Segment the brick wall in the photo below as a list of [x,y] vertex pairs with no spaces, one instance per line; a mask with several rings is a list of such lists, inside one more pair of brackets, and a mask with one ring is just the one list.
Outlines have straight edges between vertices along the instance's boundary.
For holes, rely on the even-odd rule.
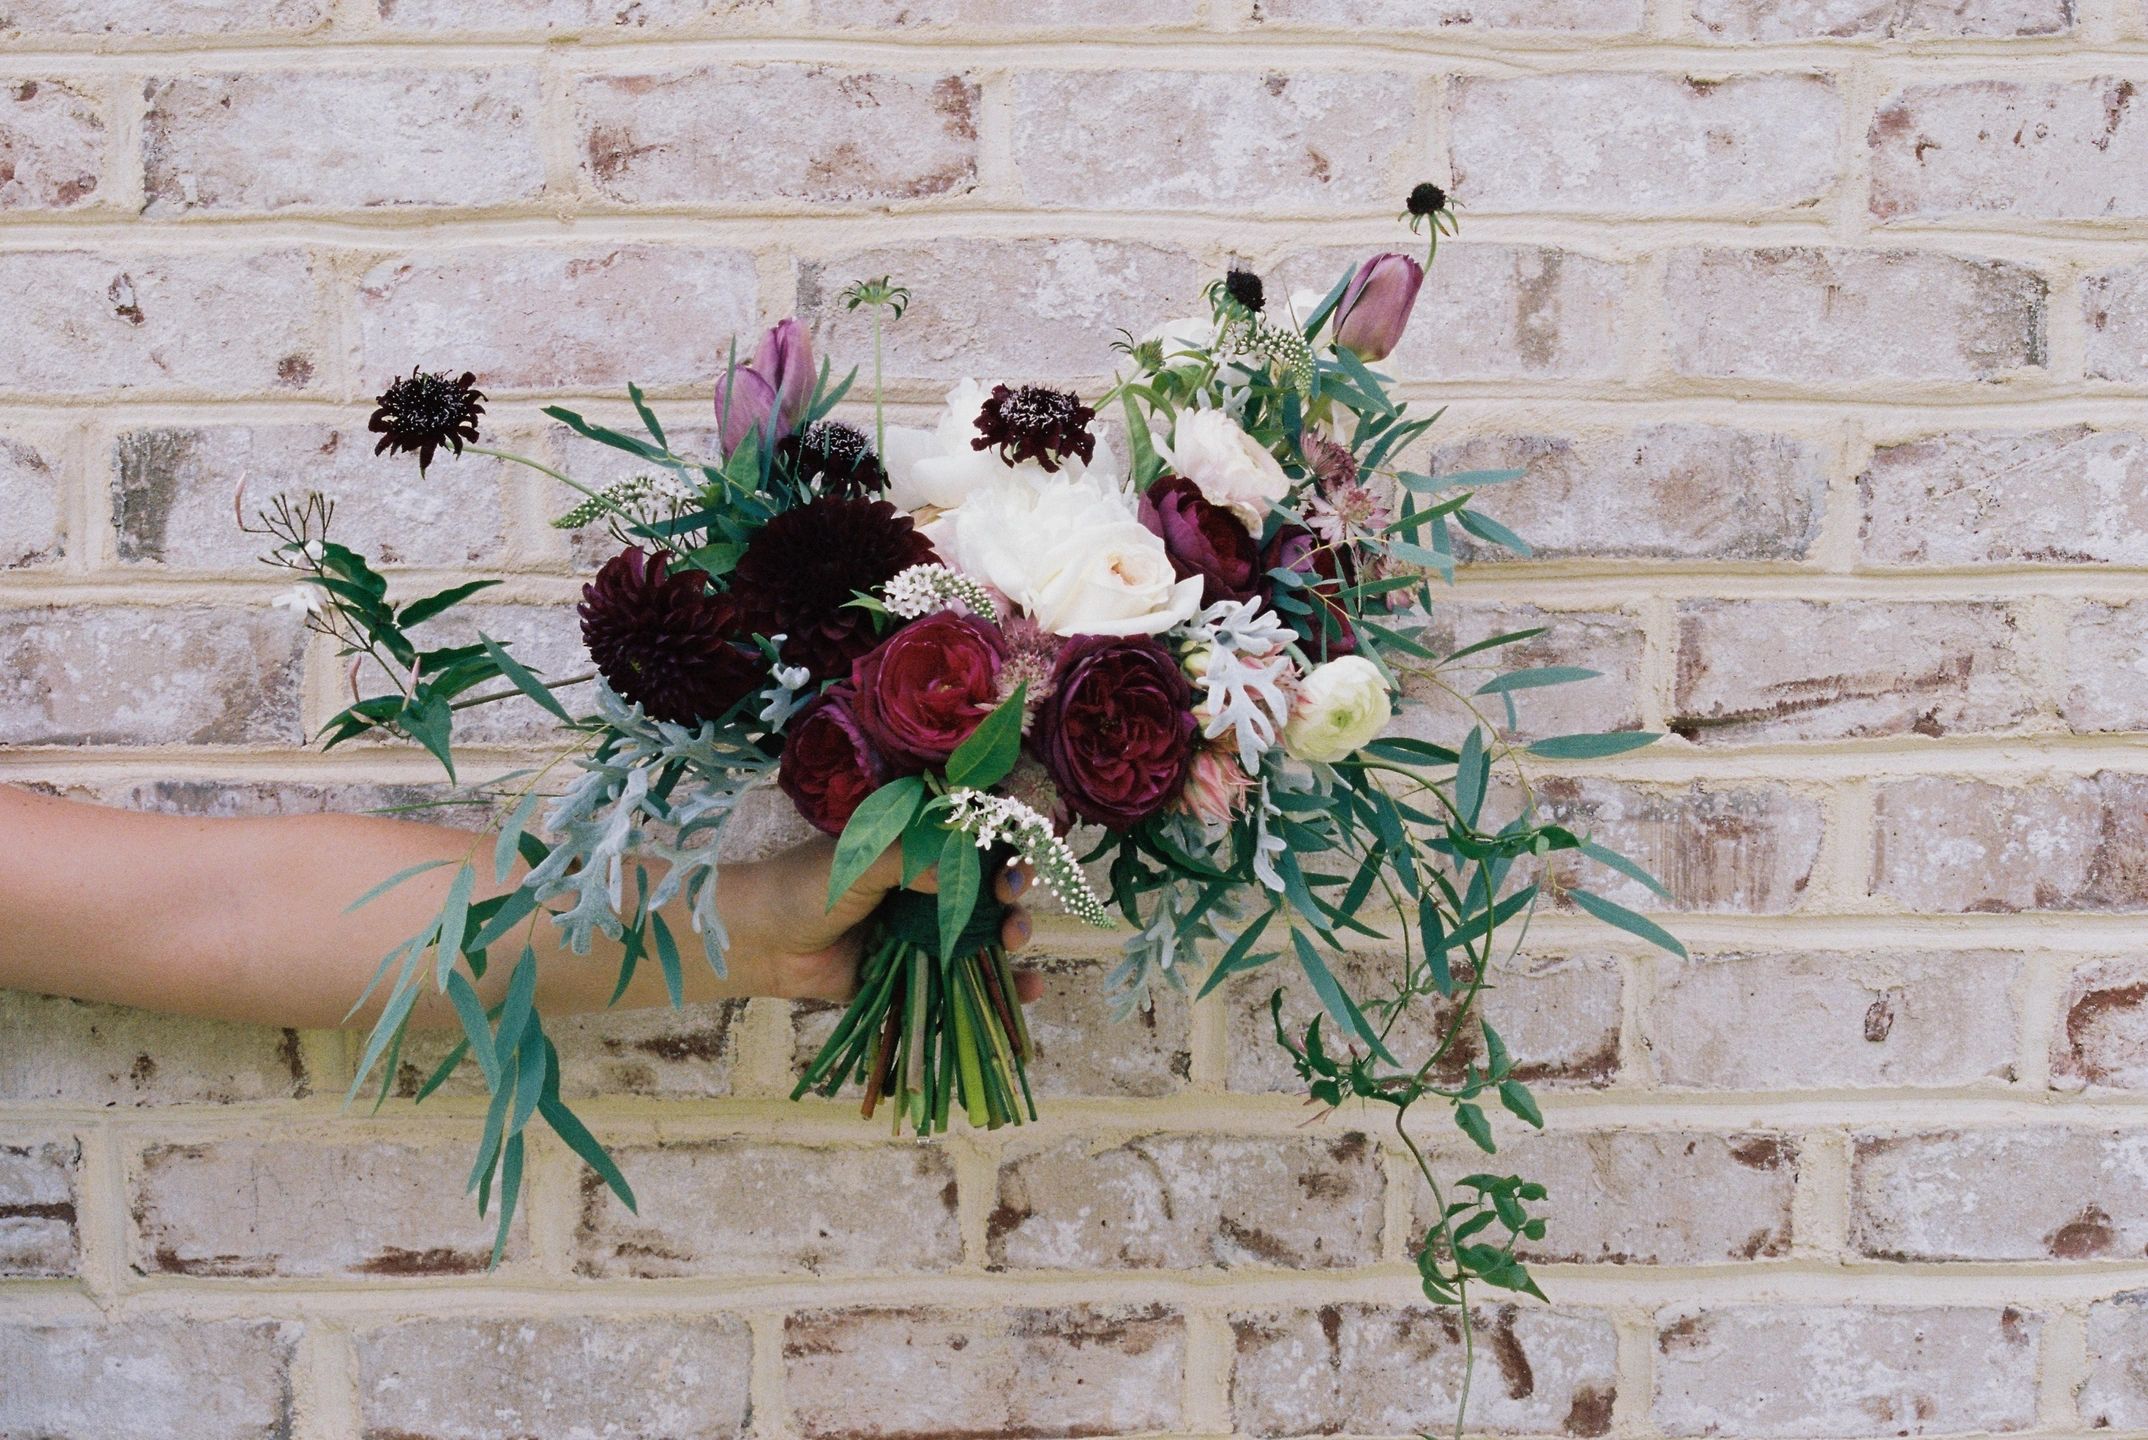
[[[229,520],[232,485],[322,484],[413,585],[472,568],[507,577],[486,623],[531,645],[572,646],[563,604],[592,557],[542,526],[551,497],[489,462],[443,465],[425,483],[367,453],[366,397],[413,360],[480,371],[511,441],[597,467],[535,418],[543,397],[607,406],[630,377],[690,422],[731,333],[796,310],[860,354],[834,296],[849,278],[892,270],[918,297],[887,353],[906,404],[966,372],[1100,376],[1113,330],[1161,319],[1232,255],[1304,284],[1387,242],[1406,182],[1446,177],[1465,208],[1395,365],[1417,399],[1450,407],[1437,458],[1531,469],[1485,507],[1541,542],[1538,561],[1475,567],[1450,612],[1458,636],[1546,616],[1542,654],[1606,672],[1528,713],[1537,729],[1645,725],[1679,737],[1624,761],[1542,769],[1544,794],[1663,872],[1693,959],[1674,963],[1567,916],[1544,920],[1489,1002],[1545,1099],[1548,1133],[1513,1143],[1512,1163],[1552,1186],[1543,1307],[1489,1308],[1474,1421],[1529,1436],[1844,1436],[2148,1429],[2148,753],[2148,263],[2148,7],[2125,0],[582,0],[0,0],[0,777],[153,809],[249,814],[393,804],[428,768],[388,749],[308,755],[301,737],[335,705],[332,667],[301,645]],[[1305,1117],[1262,1033],[1260,983],[1110,1027],[1093,945],[1047,936],[1042,1127],[918,1149],[778,1097],[820,1017],[772,1003],[588,1019],[560,1036],[565,1070],[644,1200],[631,1217],[544,1148],[507,1262],[492,1276],[459,1195],[473,1101],[342,1116],[351,1040],[172,1020],[16,994],[0,1009],[0,1434],[295,1437],[1399,1434],[1445,1422],[1459,1374],[1454,1330],[1413,1305],[1406,1242],[1423,1201],[1372,1116]],[[504,761],[534,732],[504,716],[486,735]]]

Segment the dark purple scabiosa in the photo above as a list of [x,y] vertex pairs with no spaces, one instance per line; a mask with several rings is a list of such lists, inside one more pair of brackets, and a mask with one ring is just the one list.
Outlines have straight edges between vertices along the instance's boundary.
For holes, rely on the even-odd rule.
[[1095,438],[1088,428],[1096,416],[1093,409],[1083,404],[1075,393],[1036,386],[1011,387],[996,384],[975,421],[978,437],[970,442],[975,450],[997,449],[1002,459],[1011,465],[1033,460],[1048,472],[1056,472],[1068,457],[1078,457],[1086,463],[1093,458]]
[[777,450],[792,466],[799,484],[822,494],[856,498],[879,495],[887,489],[888,477],[867,436],[859,429],[841,420],[824,419],[781,441]]
[[1417,220],[1429,219],[1448,208],[1449,199],[1445,191],[1434,182],[1420,182],[1411,188],[1406,201],[1406,215]]
[[732,576],[732,590],[748,629],[765,636],[783,635],[781,654],[785,663],[805,667],[816,681],[848,675],[852,662],[879,643],[871,612],[851,603],[859,592],[872,592],[907,567],[936,561],[934,549],[906,515],[884,500],[824,495],[775,516],[751,539]]
[[1234,267],[1227,272],[1224,284],[1226,293],[1249,313],[1258,314],[1263,311],[1265,302],[1263,282],[1258,274],[1250,270]]
[[439,447],[446,445],[459,455],[465,442],[475,443],[480,439],[478,421],[484,412],[484,392],[476,388],[474,374],[466,371],[457,379],[415,368],[409,376],[395,379],[378,398],[367,429],[381,435],[375,452],[418,453],[421,476],[426,470]]
[[709,590],[706,576],[694,568],[669,574],[669,554],[629,547],[604,565],[585,589],[579,609],[584,641],[605,680],[619,696],[639,704],[653,718],[687,725],[718,718],[763,683],[762,665],[756,654],[742,645],[744,634],[734,600]]

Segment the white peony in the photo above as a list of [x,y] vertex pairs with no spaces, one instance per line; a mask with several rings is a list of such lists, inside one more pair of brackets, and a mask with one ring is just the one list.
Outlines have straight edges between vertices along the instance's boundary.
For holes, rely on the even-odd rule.
[[1141,524],[1128,497],[1091,479],[1067,479],[1037,487],[1005,484],[979,491],[926,528],[943,560],[998,590],[1045,629],[1058,635],[1155,635],[1188,621],[1199,607],[1203,583],[1199,577],[1178,580],[1160,538]]
[[975,422],[993,387],[965,378],[948,393],[946,410],[934,429],[887,426],[884,464],[889,476],[888,498],[901,510],[953,509],[978,492],[1016,479],[1037,488],[1054,482],[1059,476],[1114,476],[1116,461],[1106,440],[1100,438],[1090,463],[1069,456],[1056,476],[1033,461],[1011,466],[994,450],[976,450],[971,443],[977,436]]
[[1171,443],[1156,446],[1171,471],[1191,480],[1209,503],[1229,509],[1257,538],[1262,532],[1269,507],[1285,498],[1291,483],[1271,453],[1228,415],[1220,410],[1202,410],[1180,414]]
[[1333,764],[1346,758],[1378,736],[1393,717],[1388,685],[1376,666],[1361,656],[1346,656],[1318,665],[1300,681],[1297,698],[1283,736],[1286,751],[1300,760]]

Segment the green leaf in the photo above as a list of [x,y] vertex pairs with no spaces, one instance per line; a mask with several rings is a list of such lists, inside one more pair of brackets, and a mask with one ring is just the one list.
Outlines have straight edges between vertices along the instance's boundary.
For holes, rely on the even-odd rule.
[[1272,907],[1259,917],[1229,947],[1204,982],[1196,996],[1196,1000],[1203,999],[1233,974],[1256,968],[1277,958],[1276,951],[1256,955],[1252,953],[1253,947],[1277,912]]
[[1569,889],[1565,893],[1583,910],[1603,922],[1641,938],[1658,947],[1681,958],[1687,958],[1687,948],[1659,924],[1637,913],[1591,892],[1579,889]]
[[1485,515],[1466,509],[1456,511],[1456,521],[1467,531],[1478,538],[1507,549],[1520,556],[1528,557],[1534,554],[1532,548],[1514,531]]
[[1520,690],[1548,687],[1596,678],[1602,673],[1578,666],[1544,666],[1513,671],[1495,677],[1473,692],[1478,695],[1500,694]]
[[533,948],[525,946],[509,979],[509,985],[498,1022],[496,1042],[503,1067],[514,1053],[533,1006],[537,977],[537,964]]
[[585,437],[613,448],[619,449],[643,459],[661,464],[667,457],[665,451],[654,448],[642,441],[606,427],[587,421],[577,413],[557,406],[543,408],[541,413],[565,424]]
[[629,382],[627,386],[629,397],[644,425],[659,446],[668,446],[662,427],[646,402],[642,391],[636,384]]
[[969,737],[955,750],[946,764],[946,778],[950,789],[985,789],[1005,778],[1019,760],[1022,721],[1026,692],[1026,682],[981,721]]
[[481,632],[479,638],[486,653],[504,677],[511,681],[522,693],[563,722],[571,723],[571,718],[555,696],[529,670],[514,659],[505,648]]
[[1644,748],[1663,737],[1657,732],[1604,732],[1600,733],[1583,733],[1549,737],[1531,743],[1527,748],[1529,753],[1543,758],[1565,760],[1583,760],[1610,757]]
[[534,788],[523,796],[503,826],[497,838],[494,856],[495,884],[504,884],[513,867],[520,839],[527,827],[538,804],[544,797]]
[[442,859],[419,863],[403,869],[376,885],[345,907],[345,913],[353,912],[417,875],[455,863],[454,861]]
[[398,723],[410,737],[416,740],[442,764],[450,780],[456,779],[451,746],[452,714],[448,700],[440,693],[425,693],[406,703],[398,718]]
[[648,918],[654,937],[656,950],[672,1007],[676,1009],[683,1005],[683,971],[680,953],[671,929],[660,912],[650,912]]
[[436,944],[436,984],[443,990],[460,954],[467,929],[469,908],[474,880],[474,869],[467,862],[459,867],[441,912]]
[[1293,930],[1292,936],[1300,963],[1324,1009],[1343,1027],[1363,1041],[1374,1056],[1390,1065],[1401,1064],[1387,1048],[1379,1035],[1357,1004],[1341,986],[1312,942],[1303,931]]
[[1132,392],[1121,396],[1125,415],[1132,462],[1132,474],[1137,482],[1145,484],[1161,472],[1161,462],[1156,453],[1147,419],[1136,403]]
[[496,580],[479,580],[461,584],[413,601],[402,607],[397,614],[397,623],[404,627],[414,626],[436,616],[473,595],[503,582]]
[[928,806],[903,832],[901,842],[903,865],[902,884],[906,889],[936,864],[944,841],[945,830],[932,817],[934,808]]
[[1491,649],[1534,638],[1546,633],[1549,627],[1539,626],[1516,631],[1498,634],[1462,647],[1448,654],[1442,663],[1446,663]]
[[500,1191],[501,1207],[498,1228],[488,1267],[496,1267],[502,1257],[513,1217],[519,1200],[523,1169],[524,1143],[522,1135],[517,1133],[507,1140],[501,1171]]
[[630,1211],[638,1212],[637,1202],[631,1188],[613,1160],[587,1129],[561,1100],[559,1094],[559,1067],[556,1049],[547,1038],[547,1081],[539,1103],[540,1112],[548,1124],[607,1185]]
[[974,836],[959,830],[948,830],[943,844],[938,865],[938,901],[937,912],[942,955],[951,955],[976,906],[982,887],[982,865]]
[[1321,327],[1335,311],[1355,274],[1356,266],[1347,269],[1304,322],[1303,334],[1309,340],[1316,335]]
[[1488,1120],[1481,1108],[1473,1103],[1463,1102],[1456,1106],[1455,1119],[1459,1128],[1486,1153],[1497,1153]]
[[509,1135],[519,1135],[537,1109],[549,1071],[546,1042],[539,1016],[531,1010],[515,1050],[515,1102],[508,1125]]
[[1640,883],[1665,900],[1671,899],[1670,892],[1656,877],[1634,861],[1593,841],[1584,841],[1578,847],[1580,853]]
[[485,1010],[471,985],[460,971],[449,974],[447,993],[457,1012],[464,1029],[470,1053],[474,1054],[485,1077],[488,1090],[496,1090],[501,1082],[501,1069]]
[[1481,728],[1473,727],[1465,740],[1457,764],[1454,803],[1465,823],[1474,827],[1480,812],[1489,781],[1489,762]]
[[1543,1129],[1543,1117],[1533,1097],[1525,1085],[1518,1081],[1510,1079],[1499,1084],[1499,1093],[1502,1103],[1508,1110],[1526,1123],[1537,1129]]
[[922,777],[913,775],[894,780],[865,799],[851,817],[839,839],[831,871],[828,905],[830,911],[890,845],[897,841],[925,800],[925,785]]

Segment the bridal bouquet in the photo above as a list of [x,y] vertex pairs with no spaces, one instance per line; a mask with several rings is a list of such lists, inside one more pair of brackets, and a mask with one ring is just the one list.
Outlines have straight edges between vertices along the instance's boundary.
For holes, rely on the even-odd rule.
[[[367,560],[329,537],[330,508],[318,496],[279,500],[259,519],[318,629],[391,684],[330,722],[327,744],[385,730],[421,743],[454,773],[454,721],[470,705],[522,697],[568,728],[573,773],[507,777],[490,861],[508,894],[473,902],[478,859],[458,868],[440,914],[382,961],[387,998],[358,1076],[393,1073],[412,1006],[426,985],[446,993],[466,1032],[424,1091],[467,1060],[492,1096],[470,1184],[506,1231],[517,1199],[527,1122],[541,1117],[631,1206],[625,1179],[560,1096],[557,1058],[536,1007],[531,924],[550,923],[578,953],[601,932],[620,944],[619,991],[652,957],[679,998],[683,923],[719,972],[726,950],[713,843],[750,789],[771,782],[836,843],[830,903],[893,847],[908,882],[935,871],[937,895],[900,891],[874,916],[855,997],[795,1092],[862,1089],[862,1109],[924,1134],[1033,1119],[1027,1035],[988,879],[1017,855],[1080,921],[1125,925],[1124,958],[1108,982],[1129,1010],[1162,984],[1212,990],[1231,976],[1287,961],[1319,1000],[1320,1016],[1296,1028],[1273,996],[1274,1033],[1318,1101],[1386,1104],[1440,1203],[1418,1250],[1426,1295],[1459,1307],[1471,1282],[1536,1293],[1516,1244],[1542,1235],[1541,1188],[1511,1175],[1468,1175],[1448,1199],[1402,1115],[1430,1098],[1483,1150],[1493,1150],[1488,1105],[1538,1125],[1536,1104],[1474,1000],[1539,905],[1553,897],[1671,949],[1667,933],[1544,862],[1568,850],[1653,886],[1637,866],[1535,813],[1526,784],[1495,785],[1518,692],[1589,676],[1567,666],[1494,671],[1486,657],[1542,632],[1523,629],[1442,653],[1431,624],[1435,580],[1453,577],[1458,539],[1528,553],[1524,542],[1471,503],[1513,472],[1430,475],[1406,459],[1437,417],[1411,415],[1376,369],[1406,328],[1424,271],[1414,256],[1377,254],[1320,293],[1278,297],[1243,269],[1216,281],[1197,314],[1121,344],[1114,385],[1091,401],[1051,386],[961,383],[930,429],[885,424],[876,355],[909,297],[884,278],[846,292],[874,321],[872,428],[836,417],[858,372],[837,378],[796,319],[777,324],[714,385],[719,455],[680,454],[632,386],[644,435],[625,434],[558,407],[544,413],[637,461],[643,473],[600,490],[526,460],[580,495],[558,526],[603,528],[620,546],[583,591],[580,622],[598,681],[587,713],[570,714],[554,691],[590,677],[543,677],[487,635],[430,643],[425,628],[492,581],[395,603]],[[417,371],[388,388],[372,421],[384,451],[476,450],[484,397],[475,380]],[[1389,732],[1410,674],[1459,708],[1453,745]],[[1553,759],[1612,755],[1656,738],[1626,733],[1558,736],[1526,747]],[[1357,941],[1400,950],[1377,985],[1351,991],[1335,963]],[[1413,1006],[1433,1007],[1439,1040],[1426,1055],[1395,1054],[1395,1022]],[[1411,227],[1451,228],[1445,196],[1427,184],[1411,194]],[[511,968],[502,1000],[487,1007],[475,986],[500,956]]]

